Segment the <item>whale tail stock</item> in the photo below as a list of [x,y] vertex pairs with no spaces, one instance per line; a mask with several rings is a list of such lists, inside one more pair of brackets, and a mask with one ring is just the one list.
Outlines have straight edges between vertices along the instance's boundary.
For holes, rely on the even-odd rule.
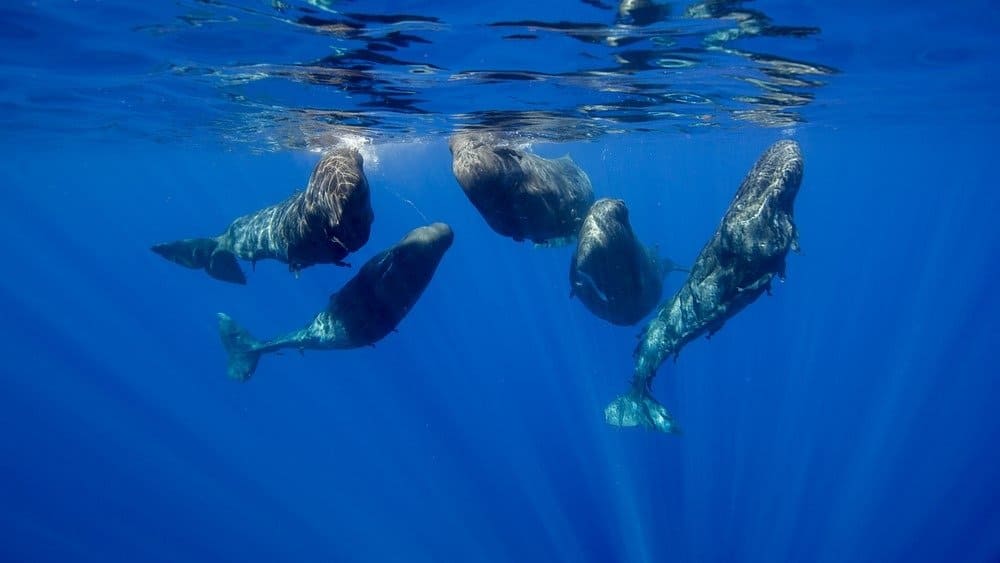
[[605,421],[612,426],[625,427],[631,427],[640,426],[666,433],[680,434],[680,430],[665,407],[656,400],[645,387],[634,388],[627,393],[618,397],[605,408]]
[[230,317],[222,312],[218,314],[220,336],[227,355],[227,372],[230,378],[242,381],[248,381],[256,369],[261,353],[261,343],[253,337]]
[[246,278],[239,265],[235,254],[229,251],[220,249],[218,240],[211,238],[195,238],[154,245],[150,250],[179,265],[194,269],[203,269],[211,276],[222,281],[240,284],[246,284]]

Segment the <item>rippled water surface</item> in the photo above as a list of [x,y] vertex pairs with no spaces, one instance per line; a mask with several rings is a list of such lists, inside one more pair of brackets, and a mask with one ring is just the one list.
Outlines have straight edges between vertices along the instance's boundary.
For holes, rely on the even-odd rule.
[[[385,139],[413,138],[468,127],[502,128],[549,139],[593,138],[608,133],[739,128],[747,124],[772,127],[904,115],[916,101],[931,101],[928,114],[964,113],[948,96],[964,95],[985,103],[992,73],[985,72],[997,49],[987,22],[997,19],[990,3],[970,2],[898,10],[889,4],[868,6],[786,2],[707,1],[654,3],[647,0],[471,4],[462,2],[184,1],[166,3],[82,2],[10,2],[2,8],[3,44],[5,126],[11,129],[43,124],[46,130],[101,135],[101,130],[170,140],[203,131],[262,147],[319,146],[346,132]],[[948,24],[978,17],[983,25],[967,29]]]
[[648,1],[504,3],[481,7],[459,2],[310,2],[275,0],[150,3],[13,3],[3,8],[4,42],[15,47],[44,44],[46,49],[6,60],[9,75],[32,83],[6,94],[4,102],[19,115],[6,120],[62,118],[63,131],[109,129],[167,138],[205,127],[235,140],[297,146],[322,143],[324,138],[347,131],[392,138],[427,135],[462,127],[504,128],[558,140],[632,131],[672,131],[735,126],[742,122],[774,126],[791,125],[807,119],[805,110],[838,74],[834,52],[825,49],[817,16],[785,7],[772,16],[750,2],[654,3]]

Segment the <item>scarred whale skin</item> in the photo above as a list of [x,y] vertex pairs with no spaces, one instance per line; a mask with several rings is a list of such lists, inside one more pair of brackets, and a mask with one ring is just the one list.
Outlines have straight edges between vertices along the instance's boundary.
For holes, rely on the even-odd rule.
[[568,156],[557,159],[546,159],[526,151],[504,145],[496,134],[488,132],[460,132],[450,138],[449,145],[453,158],[453,174],[468,198],[494,231],[517,241],[528,240],[543,244],[570,239],[575,236],[595,197],[589,178]]
[[254,262],[264,259],[274,259],[288,264],[290,270],[295,272],[315,264],[328,263],[347,265],[342,261],[348,254],[359,249],[368,241],[374,216],[371,206],[369,186],[363,168],[363,158],[355,148],[341,148],[325,154],[313,170],[306,190],[293,195],[282,202],[238,218],[218,237],[187,239],[152,246],[152,250],[171,261],[190,268],[203,269],[213,278],[245,285],[246,279],[236,259]]
[[790,249],[797,250],[797,231],[793,219],[793,205],[803,176],[803,161],[798,143],[783,139],[767,149],[745,178],[716,232],[700,252],[684,285],[667,301],[661,305],[643,333],[634,355],[635,365],[631,390],[614,401],[605,409],[605,421],[616,426],[642,426],[665,432],[678,432],[677,427],[668,411],[652,397],[650,390],[657,369],[666,358],[677,355],[685,345],[703,334],[713,335],[729,319],[770,289],[774,276],[784,277],[786,256]]
[[670,271],[676,269],[671,261],[658,257],[655,250],[640,243],[632,229],[624,200],[603,198],[596,201],[588,213],[580,229],[576,251],[571,259],[570,272],[571,296],[577,297],[596,316],[618,325],[633,325],[651,312],[661,298],[664,276]]
[[258,341],[225,314],[218,314],[220,335],[228,355],[228,373],[231,378],[244,381],[251,377],[262,354],[288,348],[306,350],[346,349],[372,345],[394,330],[416,302],[431,280],[440,261],[453,242],[452,228],[443,223],[434,223],[413,230],[395,245],[379,253],[365,263],[354,277],[330,297],[328,306],[305,327],[273,340]]

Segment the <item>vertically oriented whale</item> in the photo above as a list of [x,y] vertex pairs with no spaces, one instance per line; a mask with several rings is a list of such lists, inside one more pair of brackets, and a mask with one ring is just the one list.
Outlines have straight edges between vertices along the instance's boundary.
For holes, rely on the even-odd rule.
[[575,237],[586,214],[595,199],[589,177],[568,156],[557,159],[546,159],[526,151],[504,145],[495,134],[488,132],[460,132],[450,138],[449,145],[453,158],[453,173],[468,198],[494,231],[517,241],[528,239],[540,244],[554,244]]
[[272,340],[258,341],[225,314],[219,313],[220,335],[228,356],[228,373],[231,378],[246,381],[253,375],[262,354],[288,348],[303,350],[350,349],[374,344],[394,329],[410,310],[429,283],[442,257],[453,241],[453,231],[445,223],[434,223],[413,230],[395,245],[379,253],[365,263],[354,277],[330,297],[327,307],[303,328]]
[[676,432],[677,428],[668,411],[651,396],[651,384],[658,368],[666,358],[677,355],[686,344],[702,334],[710,335],[719,330],[726,321],[770,289],[774,276],[784,276],[786,255],[790,249],[797,249],[797,233],[793,218],[793,206],[803,175],[803,161],[798,143],[783,139],[768,148],[747,175],[731,203],[718,229],[699,254],[684,285],[667,301],[660,306],[655,316],[646,327],[634,355],[635,365],[631,390],[613,401],[605,410],[605,421],[616,426],[643,426],[665,432]]
[[343,260],[348,254],[359,249],[368,241],[374,214],[371,206],[369,186],[363,168],[363,158],[355,148],[340,148],[324,155],[314,169],[305,192],[299,192],[279,203],[235,219],[221,235],[211,238],[185,239],[153,246],[152,250],[171,261],[193,269],[203,269],[215,279],[241,284],[246,284],[246,279],[236,258],[254,262],[264,259],[274,259],[288,264],[293,273],[314,264],[327,263],[346,265]]
[[584,220],[579,233],[576,250],[571,260],[570,271],[571,296],[575,296],[595,315],[617,325],[633,325],[649,314],[660,300],[665,274],[678,269],[672,261],[659,257],[655,249],[645,246],[637,239],[630,224],[627,206],[623,200],[603,198],[594,203]]

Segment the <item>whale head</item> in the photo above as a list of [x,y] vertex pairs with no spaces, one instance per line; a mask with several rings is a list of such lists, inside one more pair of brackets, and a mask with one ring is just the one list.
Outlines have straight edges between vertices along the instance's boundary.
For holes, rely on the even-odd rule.
[[629,220],[629,213],[624,200],[620,199],[602,198],[595,202],[588,214],[599,216],[606,221],[609,220],[619,223],[628,224]]
[[433,277],[435,271],[442,258],[452,243],[454,236],[450,227],[443,223],[436,223],[411,230],[396,244],[368,260],[354,277],[339,291],[331,296],[329,310],[347,329],[354,343],[368,344],[377,341],[393,330],[416,302]]
[[397,248],[407,253],[424,257],[440,256],[451,246],[454,236],[452,229],[445,223],[439,222],[417,228],[411,231],[397,244]]
[[803,175],[803,159],[799,145],[791,140],[782,140],[771,145],[760,157],[745,178],[724,217],[719,233],[728,252],[739,257],[744,261],[760,264],[780,271],[786,254],[795,243],[796,231],[793,219],[794,202],[799,190]]
[[387,300],[401,303],[414,301],[428,284],[442,258],[453,242],[454,236],[450,227],[443,223],[434,223],[411,230],[399,242],[386,252],[383,259],[377,261],[375,285],[381,294],[391,294],[393,297],[383,296]]
[[289,233],[288,249],[289,261],[296,264],[307,265],[318,263],[339,263],[344,257],[365,245],[369,239],[374,216],[371,204],[370,188],[363,169],[364,162],[361,154],[356,148],[346,147],[327,152],[316,165],[294,214],[296,227]]

